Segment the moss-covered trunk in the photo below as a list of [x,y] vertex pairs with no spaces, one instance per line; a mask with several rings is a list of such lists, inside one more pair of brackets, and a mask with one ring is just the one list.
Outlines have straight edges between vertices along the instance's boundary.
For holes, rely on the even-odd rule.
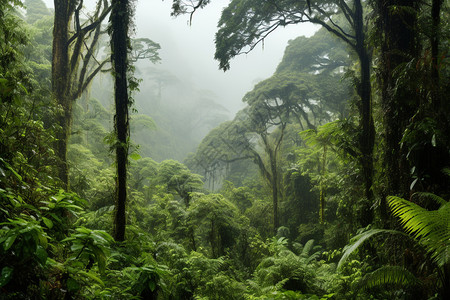
[[55,8],[55,12],[53,34],[52,63],[52,89],[53,97],[60,107],[60,112],[58,113],[56,122],[61,127],[58,131],[56,136],[57,140],[55,147],[56,154],[58,157],[58,176],[61,181],[63,186],[67,189],[69,184],[68,175],[67,152],[67,144],[70,133],[72,114],[72,100],[70,96],[70,86],[69,45],[68,41],[69,37],[69,25],[74,8],[73,1],[54,1]]
[[[379,17],[377,25],[382,42],[381,49],[381,62],[379,66],[380,75],[381,97],[383,116],[385,147],[383,161],[386,183],[386,195],[395,195],[406,197],[409,192],[409,167],[406,158],[406,150],[400,147],[402,136],[410,120],[419,104],[415,91],[408,88],[404,85],[398,84],[396,69],[417,56],[416,28],[417,16],[415,12],[418,1],[404,0],[378,0],[377,7]],[[381,198],[381,215],[383,219],[387,219],[385,197]]]
[[112,59],[115,83],[114,95],[116,112],[115,117],[116,147],[116,204],[114,226],[114,236],[117,241],[123,241],[125,238],[126,214],[127,186],[127,168],[128,146],[129,123],[128,106],[129,108],[128,85],[127,75],[128,63],[127,59],[128,43],[129,11],[128,0],[115,0],[112,4],[113,6],[111,14],[111,37]]
[[373,212],[371,208],[374,198],[372,189],[373,177],[373,152],[375,136],[375,131],[372,113],[372,103],[371,90],[370,73],[371,63],[368,50],[365,39],[363,20],[363,10],[361,1],[355,1],[355,25],[354,25],[356,45],[356,50],[360,64],[360,85],[358,92],[361,100],[360,109],[360,146],[361,156],[360,160],[362,168],[365,196],[367,200],[361,210],[360,221],[361,225],[365,227],[373,221]]

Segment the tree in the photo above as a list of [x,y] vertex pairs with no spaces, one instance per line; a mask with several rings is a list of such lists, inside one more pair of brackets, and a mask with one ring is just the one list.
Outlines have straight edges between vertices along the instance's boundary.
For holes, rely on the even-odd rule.
[[239,232],[239,213],[236,206],[219,194],[212,194],[206,195],[199,193],[194,193],[192,204],[188,210],[189,225],[190,224],[197,236],[204,236],[203,240],[209,242],[212,258],[217,258],[225,254],[225,250],[234,244]]
[[42,0],[25,0],[24,3],[26,7],[26,21],[31,24],[35,23],[37,21],[43,17],[45,17],[51,15],[50,11]]
[[[58,168],[59,170],[59,177],[63,186],[67,188],[69,183],[68,178],[67,145],[71,130],[73,103],[87,87],[92,81],[95,76],[105,65],[109,60],[108,58],[99,63],[96,59],[94,54],[101,32],[101,25],[110,12],[111,8],[108,1],[98,1],[94,14],[87,19],[83,24],[80,17],[80,13],[83,7],[83,1],[71,0],[65,1],[55,1],[55,6],[53,34],[52,67],[52,92],[53,96],[60,107],[60,113],[56,121],[61,128],[57,136],[56,152],[59,158]],[[71,31],[72,21],[74,22],[74,32]]]
[[166,185],[167,191],[170,192],[174,192],[183,199],[186,208],[188,208],[190,204],[191,197],[191,193],[196,192],[202,190],[203,182],[200,175],[191,173],[189,169],[184,165],[176,161],[172,160],[166,160],[161,162],[158,168],[157,174],[154,179],[156,184],[162,184]]
[[[249,144],[253,144],[253,147],[248,148],[253,161],[259,168],[264,179],[267,180],[272,191],[272,196],[274,227],[275,233],[279,226],[279,216],[278,209],[282,186],[281,159],[281,149],[287,125],[294,119],[300,124],[304,121],[309,129],[314,127],[309,118],[308,113],[314,114],[317,106],[313,102],[315,88],[308,75],[300,76],[283,74],[276,74],[270,78],[257,84],[253,90],[244,96],[243,101],[248,103],[246,129],[246,133]],[[257,149],[261,146],[265,154],[258,153]],[[259,141],[254,143],[255,135],[258,137]]]
[[396,195],[406,195],[409,189],[408,178],[408,165],[403,152],[400,148],[400,142],[404,131],[418,104],[418,97],[414,97],[415,92],[398,86],[395,79],[397,75],[396,69],[417,55],[418,49],[418,42],[416,38],[418,1],[377,1],[376,6],[378,18],[376,23],[381,44],[380,82],[382,94],[381,98],[383,109],[384,125],[386,148],[384,159],[388,186],[386,193]]
[[314,115],[314,122],[316,126],[331,119],[343,119],[348,117],[349,110],[348,105],[348,99],[351,94],[351,86],[349,80],[343,78],[344,72],[350,68],[354,62],[354,59],[348,55],[348,49],[343,41],[328,32],[325,28],[321,28],[312,37],[308,37],[301,36],[289,41],[282,60],[277,67],[275,74],[291,74],[290,77],[294,78],[295,76],[306,77],[314,84],[315,100],[319,102]]
[[[224,70],[230,69],[230,60],[237,55],[248,53],[268,36],[272,32],[278,28],[288,25],[309,22],[321,25],[347,44],[357,55],[359,63],[359,76],[356,91],[360,99],[358,104],[360,119],[360,124],[359,146],[361,154],[358,158],[362,168],[362,174],[364,179],[365,195],[367,199],[362,219],[366,225],[372,222],[373,216],[371,209],[373,197],[372,183],[373,179],[373,152],[375,132],[372,114],[372,107],[370,73],[371,66],[370,53],[365,36],[367,30],[364,24],[363,1],[355,0],[349,4],[345,1],[320,1],[316,2],[287,0],[282,1],[266,0],[262,1],[256,0],[234,0],[223,11],[218,24],[219,29],[216,35],[216,50],[215,57],[219,62],[219,67]],[[186,2],[179,0],[173,0],[173,14],[191,13],[191,19],[194,12],[208,4],[210,0],[201,0]],[[343,15],[342,20],[338,21],[337,14]]]
[[448,178],[442,175],[442,168],[450,164],[450,157],[448,153],[448,140],[450,124],[448,118],[449,106],[442,100],[449,86],[440,79],[445,77],[445,53],[449,50],[440,42],[444,35],[444,25],[441,21],[442,1],[412,1],[386,0],[374,2],[374,7],[377,17],[375,21],[377,37],[380,45],[378,70],[379,70],[378,82],[381,90],[381,101],[383,114],[385,150],[383,158],[387,184],[385,194],[406,197],[411,189],[425,189],[440,193],[448,190]]
[[130,40],[128,35],[132,14],[132,7],[128,0],[113,0],[110,21],[111,25],[109,31],[111,38],[111,58],[115,83],[114,88],[115,110],[115,128],[116,140],[114,145],[116,152],[116,203],[114,225],[114,237],[116,241],[125,241],[126,212],[127,188],[127,167],[129,140],[129,110],[130,103],[128,87],[128,75],[129,69],[128,52],[130,44]]

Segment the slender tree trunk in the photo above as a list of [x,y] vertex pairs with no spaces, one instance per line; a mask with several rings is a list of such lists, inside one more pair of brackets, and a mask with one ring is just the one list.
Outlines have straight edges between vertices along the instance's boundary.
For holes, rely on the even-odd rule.
[[364,183],[364,188],[366,200],[360,216],[360,224],[364,227],[373,222],[373,212],[371,208],[374,198],[372,189],[373,177],[373,150],[374,146],[375,132],[372,114],[371,86],[370,77],[370,70],[371,64],[365,40],[363,20],[363,11],[361,1],[355,1],[355,25],[356,47],[356,51],[358,55],[360,63],[360,81],[359,93],[361,100],[360,112],[361,120],[360,150],[362,155],[361,161]]
[[112,59],[113,69],[115,81],[115,104],[116,112],[115,116],[116,146],[116,202],[114,226],[114,238],[118,241],[125,241],[126,212],[127,188],[127,170],[128,148],[128,138],[129,130],[128,109],[129,105],[127,73],[128,63],[127,59],[128,47],[129,8],[128,5],[128,0],[115,0],[112,4],[113,6],[111,14],[111,37]]
[[272,164],[272,189],[273,209],[273,215],[274,231],[275,235],[280,225],[279,223],[278,204],[278,174],[276,168],[276,161],[270,164]]
[[432,68],[431,73],[432,85],[432,100],[435,111],[439,112],[441,108],[441,102],[439,90],[439,64],[438,60],[439,50],[439,35],[440,17],[440,13],[443,0],[433,0],[432,2],[431,17],[432,21],[431,42]]
[[325,185],[326,167],[327,147],[327,145],[323,145],[322,165],[321,170],[319,170],[321,176],[320,185],[320,203],[319,210],[320,208],[319,215],[320,223],[324,225],[324,219],[325,201],[325,197],[326,189]]

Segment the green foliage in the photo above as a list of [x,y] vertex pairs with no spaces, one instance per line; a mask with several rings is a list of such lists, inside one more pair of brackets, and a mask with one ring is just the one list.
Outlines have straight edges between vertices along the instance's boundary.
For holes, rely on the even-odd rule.
[[410,272],[406,269],[402,267],[398,266],[384,266],[372,272],[365,275],[359,284],[362,289],[369,289],[382,286],[398,287],[400,288],[405,287],[407,288],[419,284],[418,279]]
[[[1,223],[2,227],[0,234],[0,243],[2,246],[2,255],[4,259],[8,256],[12,256],[17,255],[21,258],[22,262],[33,261],[37,262],[42,266],[46,265],[47,255],[46,249],[48,245],[48,236],[38,222],[32,218],[25,219],[20,217],[13,219],[8,219],[8,222]],[[7,263],[6,259],[3,263]]]
[[234,245],[236,241],[235,238],[238,234],[240,229],[240,224],[238,209],[220,194],[211,194],[207,195],[196,193],[193,196],[192,203],[187,211],[188,215],[188,223],[193,228],[194,234],[202,240],[206,241],[210,244],[202,246],[208,246],[210,251],[209,254],[214,258],[224,255],[226,249]]
[[191,173],[189,169],[184,165],[176,161],[172,160],[167,160],[160,163],[158,167],[158,171],[157,175],[155,179],[156,184],[163,184],[167,187],[167,191],[174,192],[184,200],[187,208],[189,205],[191,196],[190,193],[198,191],[202,189],[203,183],[201,175]]
[[26,12],[26,21],[31,24],[35,23],[35,22],[44,17],[51,15],[51,13],[42,0],[25,0]]
[[45,231],[45,228],[40,225],[40,222],[33,217],[24,214],[13,218],[8,218],[7,222],[0,223],[0,263],[1,267],[0,280],[0,286],[3,291],[14,293],[17,292],[19,297],[29,294],[39,285],[39,281],[45,278],[44,271],[46,269],[49,253],[49,237]]
[[310,241],[304,246],[301,254],[297,255],[287,248],[287,240],[283,238],[278,239],[274,239],[270,246],[272,255],[263,259],[256,269],[254,275],[255,284],[253,288],[258,287],[258,293],[269,294],[268,292],[280,291],[282,289],[297,291],[304,293],[322,293],[321,284],[316,277],[316,267],[320,266],[316,262],[317,254],[311,252],[314,241]]
[[354,253],[365,241],[370,239],[373,236],[382,233],[395,234],[399,234],[399,232],[394,230],[376,229],[370,229],[366,230],[362,231],[364,232],[358,234],[355,236],[350,240],[350,244],[348,245],[344,248],[344,252],[339,262],[338,267],[339,268],[341,268],[345,263],[350,255]]
[[419,241],[431,255],[432,259],[436,262],[438,266],[442,267],[450,262],[450,206],[449,202],[442,203],[444,199],[437,197],[433,197],[439,201],[441,205],[439,210],[429,211],[409,201],[398,197],[390,196],[388,202],[394,216],[398,217],[403,227],[410,236]]
[[77,264],[81,263],[85,263],[87,269],[90,269],[94,263],[98,263],[98,268],[101,273],[105,271],[109,245],[113,242],[113,238],[106,232],[99,230],[93,230],[83,227],[75,227],[75,232],[61,242],[70,242],[70,249],[72,252],[69,262],[73,261]]
[[[361,245],[381,234],[399,234],[394,230],[365,228],[353,234],[359,226],[362,205],[375,210],[382,207],[382,200],[371,203],[360,197],[362,189],[360,135],[356,113],[361,107],[347,105],[352,75],[355,91],[360,89],[359,79],[354,75],[361,65],[351,65],[354,58],[345,47],[323,29],[310,38],[300,37],[290,41],[282,61],[273,76],[258,83],[244,98],[247,105],[233,121],[225,122],[208,133],[186,164],[164,159],[191,151],[201,136],[224,119],[224,109],[208,91],[193,89],[174,76],[152,68],[137,71],[152,73],[152,79],[143,88],[139,110],[130,121],[131,130],[141,147],[133,152],[128,171],[127,241],[115,245],[111,237],[114,188],[114,166],[103,141],[111,129],[112,114],[107,108],[106,95],[96,99],[85,95],[76,103],[69,152],[71,192],[61,190],[55,177],[55,116],[59,111],[49,95],[50,85],[53,21],[41,0],[29,0],[25,22],[20,17],[21,1],[0,1],[0,194],[0,298],[14,299],[388,299],[409,297],[448,298],[449,231],[447,178],[441,172],[448,173],[448,131],[447,104],[437,105],[435,99],[447,94],[448,61],[443,50],[447,44],[448,26],[439,26],[441,57],[436,59],[439,81],[430,76],[434,60],[427,53],[428,42],[405,64],[393,70],[391,90],[380,86],[373,94],[373,107],[380,115],[388,111],[399,117],[405,105],[385,105],[383,95],[392,94],[398,98],[417,92],[408,102],[420,103],[408,120],[400,120],[407,130],[401,134],[401,153],[405,158],[404,175],[410,188],[428,192],[411,195],[411,201],[389,196],[387,203],[411,239],[390,238],[382,243],[389,258],[373,242],[361,251]],[[310,20],[331,26],[352,41],[353,33],[343,24],[352,19],[353,7],[349,4],[368,3],[358,1],[322,2],[233,0],[223,12],[216,41],[221,68],[228,69],[231,57],[249,51],[276,27]],[[129,40],[134,48],[129,60],[145,57],[157,61],[159,45],[148,39]],[[376,122],[377,129],[376,158],[397,150],[389,148],[381,130],[386,120],[379,118]],[[211,1],[173,1],[174,13],[192,13]],[[376,161],[373,192],[380,197],[384,194],[385,167]],[[383,76],[383,65],[403,54],[395,52],[378,60],[379,44],[372,44],[377,65],[372,75]],[[275,189],[279,202],[280,225],[274,238],[271,198]],[[419,28],[429,16],[431,9],[418,2]],[[92,93],[104,93],[108,80],[93,84]],[[367,25],[377,25],[378,10],[367,13]],[[435,29],[424,27],[416,39],[428,38]],[[388,229],[391,220],[376,217],[376,222]],[[318,222],[319,202],[323,209],[323,225]],[[403,7],[392,7],[393,12],[405,12]],[[346,68],[350,68],[347,78],[340,79]],[[442,198],[429,192],[442,191]],[[130,88],[138,88],[133,77]],[[173,120],[169,122],[163,114],[170,114]],[[168,105],[176,104],[178,113]],[[181,141],[191,142],[180,148]],[[350,257],[358,250],[360,257]],[[218,193],[210,195],[206,188]],[[352,235],[349,245],[342,249]]]
[[165,289],[166,287],[163,281],[160,279],[168,274],[167,270],[162,266],[146,265],[141,267],[130,267],[127,271],[127,276],[129,276],[130,280],[133,284],[131,288],[134,293],[144,298],[152,297],[150,295],[156,294],[158,289]]

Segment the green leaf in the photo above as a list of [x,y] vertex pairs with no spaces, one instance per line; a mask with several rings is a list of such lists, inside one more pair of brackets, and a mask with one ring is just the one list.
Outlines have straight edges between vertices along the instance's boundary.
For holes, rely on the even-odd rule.
[[8,168],[21,182],[22,180],[22,176],[19,175],[15,170],[8,166]]
[[155,281],[151,280],[149,280],[148,285],[151,291],[153,292],[155,290],[156,286],[156,285]]
[[92,273],[91,272],[79,271],[78,273],[87,277],[95,281],[101,285],[102,286],[104,286],[104,282],[102,280]]
[[411,183],[410,188],[410,190],[414,190],[413,189],[419,178],[417,178]]
[[13,272],[14,269],[6,266],[7,267],[3,267],[0,276],[0,287],[2,287],[4,286],[11,280]]
[[432,146],[435,147],[436,147],[436,136],[437,135],[433,134],[431,141]]
[[13,244],[15,240],[17,237],[17,235],[13,235],[9,236],[5,241],[4,244],[4,249],[5,251],[9,249]]
[[53,227],[53,222],[49,219],[45,217],[42,217],[42,219],[45,225],[50,229]]
[[383,233],[396,234],[404,234],[401,232],[393,230],[377,229],[371,229],[369,230],[357,235],[351,239],[352,244],[347,245],[344,249],[344,253],[340,260],[338,264],[338,269],[342,267],[342,266],[350,255],[365,241],[373,236],[377,234]]
[[42,246],[38,245],[35,253],[41,265],[45,265],[45,264],[47,260],[48,255],[46,251]]
[[129,156],[130,158],[136,161],[142,158],[141,157],[138,153],[133,152],[135,153],[131,153]]

